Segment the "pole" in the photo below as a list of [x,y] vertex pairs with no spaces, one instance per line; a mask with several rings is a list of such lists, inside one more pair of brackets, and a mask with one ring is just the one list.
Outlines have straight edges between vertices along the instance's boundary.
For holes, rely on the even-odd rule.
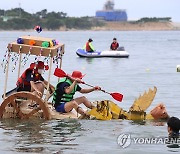
[[[59,66],[61,70],[62,66],[62,57],[63,53],[61,53],[60,56],[60,66]],[[58,83],[60,79],[61,78],[58,78]]]
[[17,80],[19,79],[20,75],[21,65],[22,53],[18,53],[20,54],[19,63],[18,73],[18,77]]
[[53,58],[51,57],[50,61],[50,65],[48,77],[48,81],[47,88],[45,101],[48,101],[48,93],[50,85],[50,78],[51,74],[52,64]]
[[4,94],[3,99],[7,98],[6,97],[6,91],[7,87],[8,73],[9,67],[10,55],[10,51],[8,49],[8,57],[7,64],[6,68],[7,66],[6,70],[5,83],[4,90]]

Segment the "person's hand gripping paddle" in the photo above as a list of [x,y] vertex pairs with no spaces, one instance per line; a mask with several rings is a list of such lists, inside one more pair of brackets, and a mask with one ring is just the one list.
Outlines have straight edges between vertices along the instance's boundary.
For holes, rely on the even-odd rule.
[[[122,102],[123,96],[123,94],[116,92],[111,93],[101,89],[99,90],[110,95],[116,100],[120,102]],[[65,73],[62,69],[56,68],[54,72],[54,75],[58,77],[69,77],[68,74]],[[91,87],[95,87],[95,86],[88,84],[82,81],[81,83]]]

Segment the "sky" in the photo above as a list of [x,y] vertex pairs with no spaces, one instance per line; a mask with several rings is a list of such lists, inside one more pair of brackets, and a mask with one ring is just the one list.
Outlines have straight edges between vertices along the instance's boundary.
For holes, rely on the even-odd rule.
[[[35,13],[44,9],[47,9],[49,13],[50,12],[53,11],[58,12],[62,12],[67,13],[68,16],[74,17],[91,16],[95,16],[95,12],[98,10],[102,10],[103,6],[106,1],[107,0],[1,0],[0,9],[8,10],[9,9],[16,8],[20,6],[21,6],[21,8],[30,13]],[[128,20],[137,20],[144,17],[171,17],[173,22],[180,22],[180,0],[114,0],[115,5],[115,9],[125,9],[127,12],[128,16]]]

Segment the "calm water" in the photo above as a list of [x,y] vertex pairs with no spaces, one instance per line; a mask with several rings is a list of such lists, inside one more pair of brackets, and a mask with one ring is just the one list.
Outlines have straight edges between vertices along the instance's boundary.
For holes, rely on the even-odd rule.
[[[148,111],[161,102],[165,104],[170,115],[179,117],[180,103],[179,105],[180,95],[180,73],[176,73],[176,65],[180,64],[180,31],[174,31],[148,32],[144,31],[140,32],[122,32],[112,31],[106,32],[87,31],[83,32],[43,32],[39,34],[32,32],[0,32],[0,51],[1,63],[5,53],[7,44],[12,41],[16,40],[18,36],[27,35],[38,35],[57,39],[61,42],[65,43],[65,54],[63,57],[63,63],[62,67],[68,74],[75,70],[79,70],[86,74],[84,79],[87,83],[100,86],[104,89],[110,92],[119,92],[124,94],[124,99],[122,103],[115,102],[126,110],[128,110],[135,98],[149,88],[156,86],[158,90],[155,98],[151,106]],[[134,137],[157,137],[161,136],[166,137],[167,133],[166,123],[148,122],[135,123],[131,121],[119,121],[73,120],[53,120],[49,121],[35,120],[28,120],[24,121],[14,120],[2,120],[0,123],[0,152],[4,153],[89,153],[138,153],[142,152],[151,153],[170,153],[174,152],[179,153],[178,149],[169,149],[163,144],[132,144],[128,147],[124,149],[117,144],[117,139],[120,134],[125,133],[129,133]],[[102,58],[98,59],[84,59],[76,56],[75,51],[78,47],[82,47],[90,36],[94,40],[93,44],[97,50],[103,50],[108,49],[113,37],[117,37],[120,44],[130,53],[130,57],[127,59]],[[101,92],[94,92],[85,96],[90,100],[94,101],[98,100],[109,99],[114,101],[112,97]],[[17,69],[13,73],[11,72],[13,63],[11,63],[8,81],[8,90],[12,89],[15,85],[17,77]],[[1,87],[0,94],[3,93],[5,75],[0,67],[1,78],[0,83]],[[54,86],[57,82],[57,78],[52,75],[51,82]],[[22,68],[23,71],[29,64]],[[43,75],[47,78],[47,72]],[[35,58],[31,56],[31,61]],[[80,94],[75,95],[80,97]]]

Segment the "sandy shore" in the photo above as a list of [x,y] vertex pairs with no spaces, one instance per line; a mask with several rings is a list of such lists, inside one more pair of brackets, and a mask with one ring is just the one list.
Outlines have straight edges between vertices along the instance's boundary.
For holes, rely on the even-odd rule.
[[139,23],[123,22],[105,22],[105,26],[101,27],[94,27],[93,30],[110,30],[127,31],[144,31],[142,30],[149,31],[155,31],[172,30],[180,30],[180,23],[164,22],[153,22]]

